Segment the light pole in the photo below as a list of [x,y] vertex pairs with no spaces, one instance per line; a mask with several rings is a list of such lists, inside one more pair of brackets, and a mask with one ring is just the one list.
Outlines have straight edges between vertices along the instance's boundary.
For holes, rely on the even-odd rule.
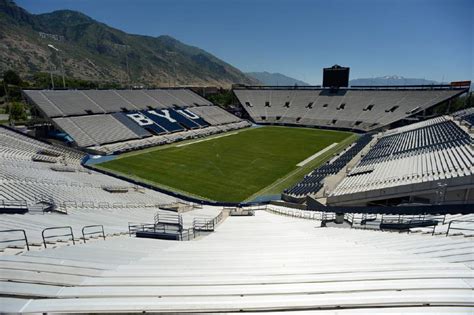
[[49,61],[50,65],[50,74],[51,84],[51,88],[54,90],[55,89],[53,75],[53,64],[51,59],[51,57]]
[[129,63],[128,52],[129,54],[128,47],[130,46],[126,45],[125,50],[126,65],[127,71],[128,80],[129,88],[132,88],[132,83],[130,70]]
[[[60,61],[61,70],[63,85],[64,90],[66,87],[65,81],[64,68],[61,54],[60,53],[59,54],[60,50],[51,44],[48,44],[48,47],[58,53],[58,54]],[[52,74],[51,75],[52,77]],[[54,87],[53,88],[54,90]]]

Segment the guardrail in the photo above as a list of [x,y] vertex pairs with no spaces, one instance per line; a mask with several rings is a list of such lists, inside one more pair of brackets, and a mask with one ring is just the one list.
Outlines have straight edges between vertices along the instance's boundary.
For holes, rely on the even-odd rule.
[[191,228],[186,229],[181,232],[180,239],[182,241],[186,240],[189,241],[200,235],[200,230],[197,230],[193,227],[189,227]]
[[181,215],[176,213],[168,213],[157,211],[154,217],[154,221],[155,225],[168,225],[178,227],[181,232],[183,225],[183,220]]
[[380,230],[394,230],[405,231],[410,234],[412,228],[431,228],[431,234],[434,235],[436,227],[441,220],[445,221],[445,216],[427,216],[423,214],[419,215],[382,215],[380,226]]
[[177,229],[176,225],[159,224],[151,223],[133,223],[129,222],[128,227],[129,231],[129,235],[130,237],[138,232],[151,232],[155,233],[174,234],[179,234],[182,232],[182,228]]
[[273,213],[276,214],[293,217],[297,218],[314,220],[323,221],[327,221],[334,220],[335,218],[335,214],[329,213],[315,212],[311,211],[297,210],[280,209],[274,208],[267,206],[265,210]]
[[26,208],[27,210],[27,201],[23,200],[2,200],[4,199],[0,200],[0,208],[9,208],[13,207]]
[[223,218],[223,210],[217,216],[211,219],[200,217],[193,218],[193,225],[188,228],[183,228],[181,216],[176,214],[160,214],[155,217],[155,223],[138,223],[128,222],[129,237],[138,232],[148,232],[168,234],[173,234],[178,236],[181,241],[194,239],[197,236],[204,232],[212,232],[218,224]]
[[381,219],[381,223],[387,222],[394,223],[406,223],[412,220],[424,220],[425,216],[423,215],[390,215],[382,214]]
[[[86,235],[91,235],[102,234],[102,236],[104,240],[106,239],[103,225],[87,225],[89,226],[84,226],[82,229],[82,234],[84,242],[85,244],[86,242]],[[86,229],[90,229],[92,228],[100,228],[100,230],[98,230],[86,233],[85,232]]]
[[206,231],[214,231],[215,228],[220,222],[223,218],[223,211],[221,211],[217,216],[211,219],[197,217],[193,219],[193,227],[195,230]]
[[344,217],[344,218],[353,228],[354,224],[360,223],[358,224],[361,226],[365,226],[367,222],[374,221],[378,218],[376,214],[370,214],[364,213],[360,214],[352,213],[346,213]]
[[[47,248],[46,243],[46,239],[56,237],[67,236],[71,236],[72,242],[73,240],[73,245],[75,245],[75,242],[72,227],[70,226],[62,226],[58,227],[54,227],[46,228],[42,231],[42,235],[43,243],[44,247]],[[46,236],[45,237],[45,232],[47,231],[54,230],[58,230],[61,229],[69,229],[69,233],[63,234],[57,234]]]
[[7,230],[0,230],[0,233],[5,233],[18,232],[22,232],[23,234],[23,238],[17,239],[9,239],[0,241],[0,243],[7,243],[11,242],[24,241],[28,251],[29,251],[29,245],[25,230],[21,229],[11,229]]
[[153,223],[137,223],[129,222],[128,225],[129,235],[131,238],[132,234],[135,234],[139,231],[145,232],[146,231],[155,231],[155,224]]
[[448,227],[446,233],[446,238],[449,234],[450,230],[454,230],[469,231],[474,231],[474,228],[470,228],[452,227],[452,224],[455,223],[474,223],[474,220],[453,220],[449,222]]
[[215,225],[214,220],[209,220],[205,218],[194,218],[193,221],[193,228],[194,230],[205,231],[214,231]]

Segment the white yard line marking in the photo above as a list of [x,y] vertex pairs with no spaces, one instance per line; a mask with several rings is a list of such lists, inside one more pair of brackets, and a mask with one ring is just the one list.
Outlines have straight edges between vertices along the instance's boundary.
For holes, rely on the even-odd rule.
[[323,154],[337,145],[339,143],[334,143],[332,144],[320,151],[311,156],[297,164],[296,166],[300,167],[305,165],[314,159]]
[[230,133],[214,137],[204,139],[191,142],[182,144],[176,145],[176,147],[181,147],[197,143],[207,141],[232,135],[238,134],[240,132],[233,132],[235,133]]

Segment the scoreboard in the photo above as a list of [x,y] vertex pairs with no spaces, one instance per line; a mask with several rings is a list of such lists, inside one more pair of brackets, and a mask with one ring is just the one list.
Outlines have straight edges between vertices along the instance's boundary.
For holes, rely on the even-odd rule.
[[337,88],[342,87],[348,87],[349,81],[349,73],[350,67],[342,67],[338,65],[334,65],[333,67],[323,69],[323,87]]

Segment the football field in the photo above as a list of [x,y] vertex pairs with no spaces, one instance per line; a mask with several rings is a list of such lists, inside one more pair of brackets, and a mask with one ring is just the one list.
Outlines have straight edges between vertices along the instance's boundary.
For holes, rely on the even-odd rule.
[[[102,163],[98,167],[168,189],[194,196],[217,201],[238,202],[254,198],[259,195],[278,194],[285,188],[300,180],[304,175],[355,140],[356,136],[351,133],[318,129],[268,126],[264,127],[246,129],[161,147],[128,153],[120,156],[114,160]],[[311,159],[307,159],[329,146],[331,146],[320,155]]]

